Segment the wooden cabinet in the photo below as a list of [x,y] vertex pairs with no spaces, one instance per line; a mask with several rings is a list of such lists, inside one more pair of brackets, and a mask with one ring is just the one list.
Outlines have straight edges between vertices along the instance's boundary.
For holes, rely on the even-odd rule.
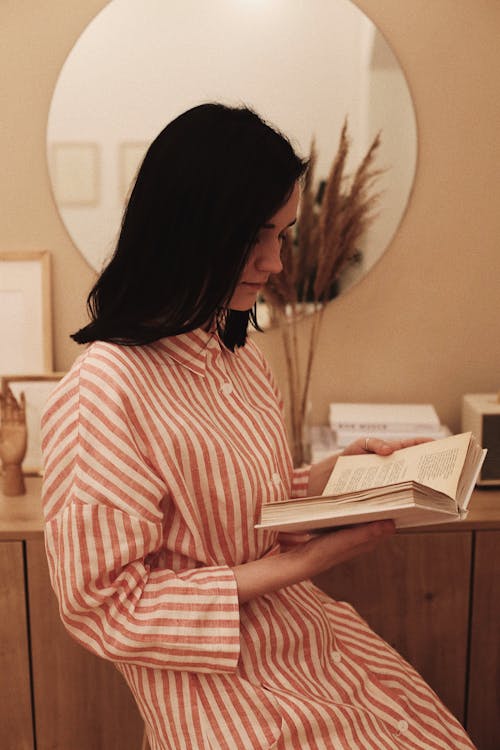
[[30,666],[28,636],[28,623],[26,610],[23,547],[22,542],[7,542],[0,542],[0,747],[18,750],[33,750],[32,708],[30,686]]
[[131,694],[123,678],[112,664],[87,652],[68,635],[60,621],[56,600],[50,585],[43,540],[31,540],[26,543],[28,597],[31,639],[32,680],[36,750],[140,750],[143,733],[143,724]]
[[[497,750],[500,746],[499,698],[500,686],[500,491],[477,491],[474,496],[468,522],[399,534],[368,556],[343,564],[315,579],[332,597],[352,602],[373,628],[412,663],[469,731],[479,750]],[[13,750],[140,750],[144,725],[127,687],[114,665],[91,655],[69,637],[59,619],[56,600],[51,588],[45,556],[39,496],[40,480],[28,479],[28,496],[0,499],[0,748]]]
[[143,723],[131,694],[122,677],[113,664],[93,656],[76,643],[66,632],[59,618],[57,603],[50,584],[39,511],[39,481],[27,480],[32,493],[20,498],[0,498],[0,748],[6,750],[142,750]]
[[500,531],[480,531],[475,534],[473,577],[473,587],[471,605],[470,640],[470,672],[467,695],[467,727],[479,750],[498,750],[500,746]]

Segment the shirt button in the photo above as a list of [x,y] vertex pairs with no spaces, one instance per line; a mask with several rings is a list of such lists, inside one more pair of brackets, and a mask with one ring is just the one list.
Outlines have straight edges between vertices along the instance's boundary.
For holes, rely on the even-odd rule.
[[409,726],[408,722],[405,720],[400,720],[397,725],[397,727],[400,733],[404,733],[408,731]]
[[223,384],[221,391],[224,395],[228,395],[232,393],[233,389],[233,388],[232,384],[228,382],[228,383]]
[[274,472],[276,473],[273,473],[271,478],[272,482],[275,486],[279,486],[281,483],[281,478],[279,474],[280,473]]
[[333,651],[331,655],[332,657],[333,662],[337,664],[341,662],[342,658],[342,657],[341,653],[337,651]]

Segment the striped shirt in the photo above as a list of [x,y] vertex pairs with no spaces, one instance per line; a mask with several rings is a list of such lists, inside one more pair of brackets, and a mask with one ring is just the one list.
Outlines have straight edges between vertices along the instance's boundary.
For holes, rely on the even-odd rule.
[[285,435],[280,397],[269,368],[253,341],[233,354],[222,345],[216,335],[199,330],[143,346],[125,347],[97,341],[88,348],[53,392],[43,416],[44,487],[43,498],[49,568],[64,624],[73,637],[95,654],[115,662],[131,689],[146,724],[151,750],[298,750],[465,749],[473,746],[461,727],[417,673],[367,626],[350,605],[332,600],[307,580],[239,606],[233,566],[279,553],[275,532],[254,529],[262,504],[306,494],[309,469],[293,469]]

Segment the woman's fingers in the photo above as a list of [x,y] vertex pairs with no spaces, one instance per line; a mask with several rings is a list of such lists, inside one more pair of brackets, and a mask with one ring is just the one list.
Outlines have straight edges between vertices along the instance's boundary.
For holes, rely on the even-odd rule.
[[390,520],[384,520],[336,530],[318,535],[300,548],[294,548],[303,553],[307,561],[310,576],[314,576],[338,564],[365,552],[371,551],[384,539],[394,534],[395,530],[394,522]]
[[316,534],[306,531],[301,532],[280,532],[278,535],[278,541],[283,544],[291,545],[304,543],[310,541]]
[[318,534],[314,532],[309,532],[306,531],[302,532],[280,532],[278,535],[278,540],[282,552],[289,550],[300,545],[303,545],[315,538]]
[[370,453],[381,455],[389,455],[397,450],[426,442],[432,441],[434,438],[424,437],[409,438],[397,440],[385,440],[381,438],[373,437],[359,438],[345,448],[342,455],[360,455]]

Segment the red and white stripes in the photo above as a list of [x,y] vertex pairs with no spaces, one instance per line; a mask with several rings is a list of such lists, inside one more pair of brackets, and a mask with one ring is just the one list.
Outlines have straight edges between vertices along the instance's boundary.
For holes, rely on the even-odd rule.
[[45,460],[44,507],[49,568],[66,627],[78,641],[98,655],[116,662],[133,692],[147,725],[152,750],[262,750],[314,750],[403,748],[464,750],[473,747],[458,723],[416,673],[364,623],[349,605],[334,602],[307,581],[239,606],[232,566],[278,552],[275,533],[254,529],[261,504],[305,494],[309,471],[292,469],[282,418],[280,398],[268,367],[252,341],[235,354],[223,348],[215,335],[197,331],[141,347],[123,347],[102,343],[91,344],[53,393],[43,418],[43,448]]

